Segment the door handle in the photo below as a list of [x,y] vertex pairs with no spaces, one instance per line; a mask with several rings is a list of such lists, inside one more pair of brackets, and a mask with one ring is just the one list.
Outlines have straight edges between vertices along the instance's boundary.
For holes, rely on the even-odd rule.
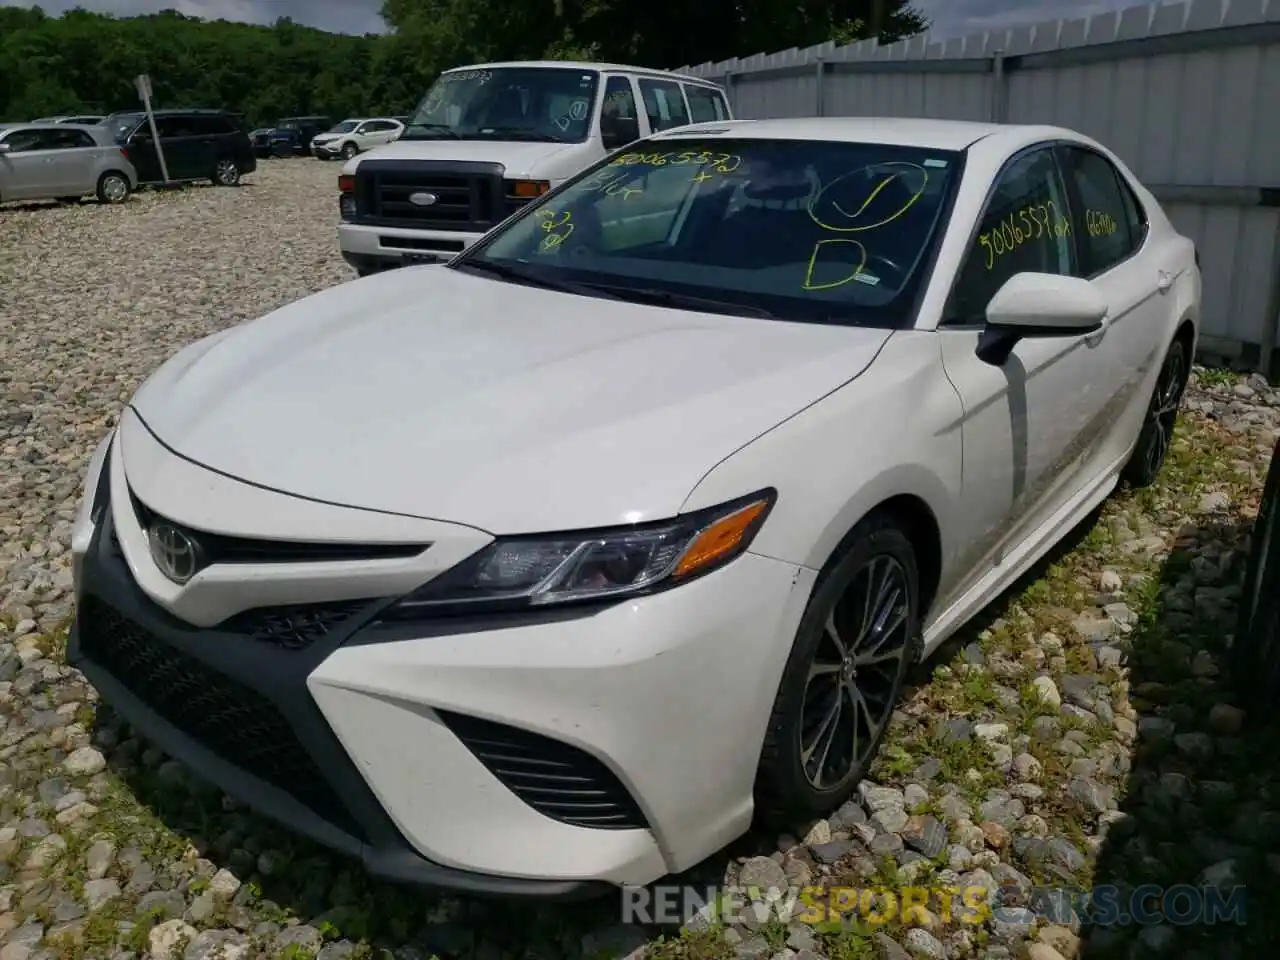
[[1162,270],[1158,274],[1157,287],[1158,291],[1163,294],[1168,292],[1172,288],[1174,277],[1170,274]]
[[1099,328],[1092,333],[1087,335],[1083,338],[1086,345],[1091,348],[1096,346],[1101,342],[1109,328],[1111,321],[1111,316],[1109,312],[1102,318]]

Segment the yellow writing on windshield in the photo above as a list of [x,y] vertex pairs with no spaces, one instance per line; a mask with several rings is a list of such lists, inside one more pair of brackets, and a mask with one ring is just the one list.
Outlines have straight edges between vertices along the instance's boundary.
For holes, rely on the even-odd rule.
[[1105,212],[1088,209],[1085,212],[1087,230],[1090,236],[1098,237],[1113,235],[1118,229],[1118,225],[1114,218]]
[[742,166],[742,158],[738,155],[705,151],[686,151],[682,152],[648,153],[629,153],[621,155],[610,162],[609,166],[646,166],[651,167],[674,166],[691,166],[708,167],[709,171],[703,171],[698,175],[707,174],[706,180],[713,174],[726,175],[734,172]]
[[589,192],[598,192],[610,196],[617,196],[624,200],[636,195],[645,193],[643,187],[634,186],[635,178],[625,173],[618,173],[607,168],[582,182],[580,189]]
[[[808,206],[809,215],[817,225],[826,230],[839,233],[863,232],[884,226],[896,220],[908,211],[924,193],[929,179],[927,170],[920,165],[904,162],[886,162],[866,166],[836,177],[823,186],[811,199]],[[871,182],[861,202],[843,204],[830,193],[839,184],[849,185],[856,177]]]
[[985,254],[985,268],[989,271],[1003,257],[1033,241],[1066,237],[1070,235],[1070,221],[1059,213],[1054,203],[1051,199],[1047,203],[1029,205],[1011,213],[990,230],[979,235],[978,241]]
[[[847,238],[828,238],[815,243],[809,259],[801,288],[805,290],[825,290],[840,287],[856,279],[861,273],[867,262],[867,251],[859,241]],[[830,280],[815,281],[815,274],[825,253],[837,252],[836,265],[843,273]]]
[[558,212],[553,210],[545,209],[538,211],[539,226],[546,234],[538,245],[537,252],[543,254],[557,251],[573,231],[574,227],[571,221],[571,211]]

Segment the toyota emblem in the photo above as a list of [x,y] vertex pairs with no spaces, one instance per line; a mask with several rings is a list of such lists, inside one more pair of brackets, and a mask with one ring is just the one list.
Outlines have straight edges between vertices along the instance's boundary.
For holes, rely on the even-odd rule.
[[198,568],[198,547],[195,541],[180,529],[166,522],[156,522],[147,530],[151,556],[159,569],[170,580],[178,584],[184,584],[194,576]]
[[436,203],[439,199],[437,195],[427,192],[414,192],[408,198],[410,203],[421,207],[430,206]]

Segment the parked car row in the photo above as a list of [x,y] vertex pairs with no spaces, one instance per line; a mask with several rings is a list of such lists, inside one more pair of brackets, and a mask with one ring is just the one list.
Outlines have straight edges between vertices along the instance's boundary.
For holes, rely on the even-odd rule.
[[220,186],[235,186],[243,175],[256,169],[256,158],[238,115],[227,111],[203,109],[154,110],[155,134],[144,111],[122,111],[102,117],[51,117],[31,122],[0,125],[0,201],[50,199],[72,202],[92,193],[102,203],[120,203],[140,186],[209,181]]

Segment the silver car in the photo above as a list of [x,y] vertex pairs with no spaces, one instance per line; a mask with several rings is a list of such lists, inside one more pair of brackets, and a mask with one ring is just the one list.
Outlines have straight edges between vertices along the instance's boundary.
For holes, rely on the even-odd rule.
[[42,124],[26,123],[0,128],[0,201],[50,199],[72,202],[92,193],[103,203],[123,202],[137,185],[137,172],[107,128],[63,123]]

